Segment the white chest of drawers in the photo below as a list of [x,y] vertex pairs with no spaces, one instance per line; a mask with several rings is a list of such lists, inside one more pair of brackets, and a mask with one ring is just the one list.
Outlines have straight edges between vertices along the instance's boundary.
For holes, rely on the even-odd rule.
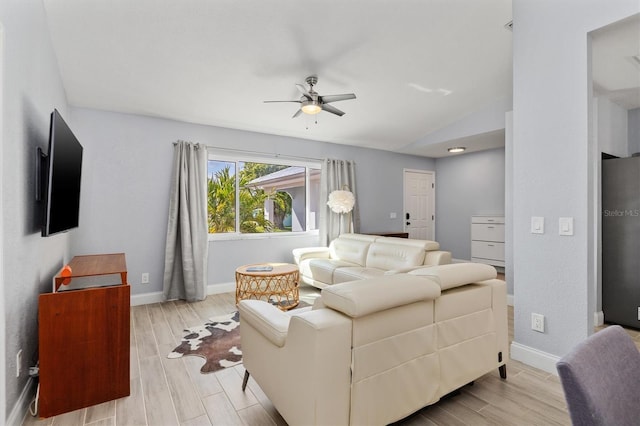
[[471,221],[471,257],[473,262],[486,263],[494,266],[505,267],[504,245],[505,237],[504,220],[504,216],[472,216]]

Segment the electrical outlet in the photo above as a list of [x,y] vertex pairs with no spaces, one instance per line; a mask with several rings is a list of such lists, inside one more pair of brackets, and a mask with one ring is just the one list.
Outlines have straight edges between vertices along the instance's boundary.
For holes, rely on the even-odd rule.
[[21,372],[22,360],[22,349],[20,349],[16,355],[16,377],[20,377]]
[[544,319],[544,315],[533,313],[531,315],[531,328],[532,330],[544,333],[545,329]]
[[144,284],[150,283],[149,282],[149,273],[142,273],[141,279],[141,283]]

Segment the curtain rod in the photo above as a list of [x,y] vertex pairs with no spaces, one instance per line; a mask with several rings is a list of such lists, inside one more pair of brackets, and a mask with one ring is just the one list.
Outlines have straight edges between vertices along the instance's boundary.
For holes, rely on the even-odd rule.
[[239,149],[229,148],[206,145],[207,148],[210,149],[246,154],[270,156],[277,158],[281,158],[299,160],[325,161],[323,159],[308,157],[299,156],[285,155],[276,153],[272,153],[256,151],[245,150]]
[[[240,153],[253,155],[258,154],[258,155],[271,156],[276,158],[280,158],[296,160],[309,161],[319,161],[317,162],[331,161],[331,158],[319,158],[298,156],[286,155],[275,153],[271,153],[238,149],[222,147],[218,147],[209,145],[203,145],[210,149],[225,151],[236,153]],[[173,145],[175,145],[179,142],[173,142]],[[342,161],[349,161],[347,160],[339,160]],[[354,163],[356,161],[350,160]]]

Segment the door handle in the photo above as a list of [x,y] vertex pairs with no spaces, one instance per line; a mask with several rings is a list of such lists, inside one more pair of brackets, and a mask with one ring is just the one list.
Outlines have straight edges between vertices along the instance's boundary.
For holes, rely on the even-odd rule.
[[410,213],[408,212],[406,212],[406,219],[409,220],[410,218]]

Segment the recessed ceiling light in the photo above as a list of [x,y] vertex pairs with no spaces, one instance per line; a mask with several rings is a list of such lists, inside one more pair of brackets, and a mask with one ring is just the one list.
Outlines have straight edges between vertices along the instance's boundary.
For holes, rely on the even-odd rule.
[[464,152],[466,149],[466,147],[451,147],[453,148],[448,148],[448,152],[453,153],[457,153]]

